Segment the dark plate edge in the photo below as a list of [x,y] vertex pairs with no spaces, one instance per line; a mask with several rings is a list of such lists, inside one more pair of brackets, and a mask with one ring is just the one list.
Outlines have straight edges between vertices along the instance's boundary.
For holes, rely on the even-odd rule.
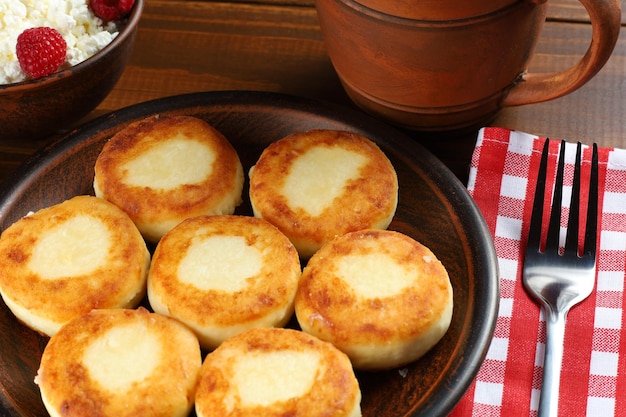
[[[430,399],[413,417],[434,415],[445,416],[454,409],[473,381],[485,357],[495,329],[499,302],[499,287],[497,259],[491,235],[480,211],[465,187],[445,165],[420,144],[414,141],[400,131],[365,114],[336,104],[279,93],[248,91],[216,91],[191,93],[161,98],[133,105],[104,115],[90,121],[68,133],[58,140],[46,146],[27,159],[21,166],[10,175],[0,189],[0,218],[4,217],[5,207],[11,204],[20,191],[28,188],[32,178],[39,176],[43,168],[38,164],[47,158],[80,147],[82,141],[99,131],[113,125],[126,122],[140,116],[179,107],[218,105],[223,103],[249,105],[252,100],[266,106],[272,106],[320,115],[321,117],[349,123],[353,126],[371,131],[392,131],[401,140],[389,139],[408,158],[421,161],[424,166],[434,166],[438,168],[424,172],[453,204],[467,211],[458,220],[468,229],[475,230],[474,240],[467,249],[477,261],[474,276],[486,278],[474,282],[476,293],[484,296],[483,300],[476,300],[476,309],[487,318],[468,344],[463,360],[467,367],[467,372],[460,374],[455,373],[457,380],[447,381],[449,389]],[[2,404],[8,402],[3,395]],[[0,224],[0,232],[6,225]],[[0,410],[4,416],[8,410]],[[471,317],[467,317],[465,321],[471,321]],[[146,113],[146,106],[151,110]]]

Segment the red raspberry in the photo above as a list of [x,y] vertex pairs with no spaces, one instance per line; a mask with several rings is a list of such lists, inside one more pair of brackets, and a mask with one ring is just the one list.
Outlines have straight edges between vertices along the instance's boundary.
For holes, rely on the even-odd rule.
[[40,78],[51,74],[60,68],[66,59],[67,44],[60,33],[56,29],[48,27],[37,27],[24,30],[17,38],[16,52],[20,66],[25,73],[32,78]]
[[95,15],[102,19],[104,21],[114,21],[120,19],[130,12],[134,4],[134,0],[90,0],[90,5]]

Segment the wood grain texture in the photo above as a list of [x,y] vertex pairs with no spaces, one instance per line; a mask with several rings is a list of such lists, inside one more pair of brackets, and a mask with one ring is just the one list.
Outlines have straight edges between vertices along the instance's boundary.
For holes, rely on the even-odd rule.
[[[572,94],[552,101],[526,106],[505,109],[493,123],[494,125],[521,130],[536,134],[591,143],[596,141],[603,146],[626,147],[626,139],[623,134],[626,125],[623,110],[626,104],[624,93],[624,77],[626,73],[626,44],[623,33],[612,56],[604,67],[590,82]],[[540,71],[554,71],[574,64],[587,48],[590,31],[589,26],[567,23],[547,25],[544,29],[544,40],[538,46],[531,68]]]
[[[333,102],[355,108],[345,95],[328,57],[320,31],[313,0],[257,0],[217,1],[147,0],[131,62],[113,91],[86,120],[126,106],[156,98],[190,92],[224,90],[254,90],[280,92]],[[614,52],[608,63],[593,80],[576,92],[560,99],[545,103],[505,109],[492,124],[544,135],[590,141],[595,140],[603,146],[626,146],[626,138],[622,135],[625,125],[622,108],[626,108],[624,84],[626,49],[626,34],[621,34]],[[575,0],[550,0],[548,21],[544,28],[530,69],[540,72],[552,71],[572,65],[589,45],[591,33],[584,8]],[[445,139],[422,134],[411,134],[438,156],[463,179],[465,174],[475,132]],[[31,154],[54,138],[35,142],[0,142],[0,183]]]
[[[548,13],[547,19],[550,21],[574,22],[589,23],[589,18],[587,13],[581,3],[576,0],[549,0]],[[626,13],[625,9],[626,1],[620,0],[622,7],[622,25],[626,20]]]

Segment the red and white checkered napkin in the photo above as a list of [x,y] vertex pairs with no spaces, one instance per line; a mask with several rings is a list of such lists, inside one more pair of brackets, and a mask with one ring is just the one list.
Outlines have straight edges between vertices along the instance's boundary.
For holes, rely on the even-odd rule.
[[[498,128],[484,128],[479,134],[471,165],[468,189],[479,206],[494,239],[500,271],[501,297],[495,334],[484,363],[471,387],[451,415],[455,417],[478,416],[536,416],[541,384],[545,326],[539,307],[529,298],[522,285],[521,272],[542,145],[546,139],[524,133]],[[600,173],[599,251],[596,288],[590,297],[570,311],[567,321],[559,407],[560,415],[597,417],[626,416],[626,334],[622,333],[624,318],[624,285],[626,266],[626,150],[599,148]],[[566,178],[571,175],[576,145],[568,142],[566,154]],[[551,140],[550,168],[554,173],[559,141]],[[583,149],[583,159],[589,166],[591,147]],[[563,196],[569,195],[565,186]]]

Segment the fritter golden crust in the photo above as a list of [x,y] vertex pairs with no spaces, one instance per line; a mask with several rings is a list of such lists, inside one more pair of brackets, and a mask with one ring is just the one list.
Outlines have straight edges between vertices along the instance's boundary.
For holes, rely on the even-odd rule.
[[135,226],[126,214],[114,205],[96,197],[78,196],[59,204],[49,207],[22,218],[4,231],[0,240],[0,292],[7,305],[19,319],[32,328],[47,335],[52,335],[65,323],[96,308],[135,307],[144,295],[150,256],[144,240]]
[[303,330],[332,343],[349,356],[356,369],[381,369],[401,366],[418,358],[435,345],[447,331],[451,320],[453,305],[453,292],[448,275],[443,265],[429,249],[407,236],[393,231],[368,230],[349,233],[333,240],[317,252],[309,261],[303,272],[295,303],[296,316]]
[[348,358],[333,346],[314,337],[296,330],[275,329],[253,329],[229,339],[206,357],[200,374],[196,396],[196,412],[199,417],[242,417],[246,416],[267,417],[297,416],[302,417],[324,416],[333,417],[360,417],[360,389]]
[[175,320],[139,308],[138,310],[95,310],[70,322],[51,338],[44,351],[36,380],[40,388],[44,404],[52,417],[129,417],[133,416],[178,417],[187,416],[192,407],[197,379],[201,365],[201,353],[197,339],[190,330]]
[[146,239],[155,242],[166,232],[185,218],[208,214],[232,214],[236,206],[240,204],[243,185],[243,169],[236,151],[224,136],[203,120],[187,116],[154,116],[131,124],[115,135],[106,143],[96,161],[94,187],[96,195],[109,200],[129,214]]
[[296,250],[288,239],[276,228],[264,220],[252,217],[232,216],[201,216],[188,219],[170,231],[161,239],[154,254],[148,280],[148,294],[151,305],[156,312],[177,318],[192,328],[198,336],[204,349],[214,349],[225,339],[253,327],[284,326],[293,315],[293,302],[301,274],[300,262]]
[[391,163],[378,146],[365,137],[350,132],[330,130],[314,130],[293,134],[269,145],[264,151],[250,173],[250,199],[255,215],[265,219],[276,226],[291,239],[302,257],[308,258],[323,244],[336,236],[352,231],[371,228],[384,229],[390,224],[397,206],[398,192],[397,175]]

